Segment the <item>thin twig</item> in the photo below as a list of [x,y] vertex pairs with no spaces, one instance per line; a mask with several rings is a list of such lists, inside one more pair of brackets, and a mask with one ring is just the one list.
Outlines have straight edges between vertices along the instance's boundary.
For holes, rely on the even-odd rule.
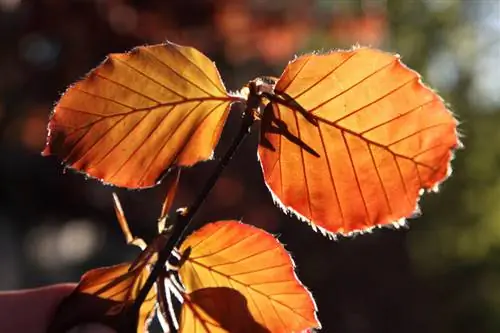
[[225,154],[220,160],[211,176],[209,178],[200,193],[195,199],[185,214],[177,214],[170,236],[165,246],[158,254],[158,259],[153,268],[148,278],[131,308],[132,313],[139,313],[140,306],[146,298],[150,290],[160,275],[174,248],[177,247],[192,223],[194,217],[205,200],[215,185],[217,181],[228,164],[237,151],[243,141],[249,135],[254,119],[254,110],[260,105],[260,98],[256,93],[251,91],[246,105],[240,130]]

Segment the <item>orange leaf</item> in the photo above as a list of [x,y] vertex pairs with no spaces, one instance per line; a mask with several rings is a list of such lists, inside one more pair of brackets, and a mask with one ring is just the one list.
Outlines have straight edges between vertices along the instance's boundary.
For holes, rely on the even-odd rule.
[[181,253],[190,249],[190,255],[180,269],[179,273],[188,295],[182,309],[180,332],[257,332],[261,331],[280,332],[291,332],[320,326],[315,314],[316,306],[310,294],[299,281],[294,272],[294,265],[289,255],[280,243],[271,235],[260,229],[234,221],[225,221],[209,224],[194,233],[185,240],[180,249]]
[[280,203],[317,227],[323,232],[348,234],[355,231],[364,231],[376,226],[397,222],[415,212],[421,191],[435,188],[451,171],[449,164],[453,149],[459,146],[456,129],[457,122],[437,94],[421,83],[419,75],[402,64],[398,56],[367,48],[359,48],[348,51],[338,51],[320,55],[316,54],[299,57],[288,65],[275,87],[275,95],[287,96],[300,105],[317,123],[307,120],[290,102],[273,102],[266,108],[262,123],[263,139],[259,148],[259,154],[266,182]]
[[69,166],[114,185],[132,188],[141,188],[155,185],[166,170],[175,165],[188,166],[210,158],[217,143],[228,113],[231,102],[240,99],[228,95],[215,66],[208,58],[194,48],[168,43],[158,45],[138,47],[126,54],[112,54],[100,65],[89,73],[87,77],[69,88],[57,104],[50,120],[48,142],[43,154],[57,154]]
[[[139,293],[149,274],[144,262],[143,264],[131,268],[131,264],[123,264],[91,270],[83,275],[76,289],[61,305],[57,314],[48,331],[53,333],[62,332],[80,323],[93,322],[100,322],[120,332],[141,333],[146,332],[153,314],[156,303],[156,291],[153,287],[146,299],[142,304],[138,315],[127,312]],[[136,327],[129,327],[132,323]]]

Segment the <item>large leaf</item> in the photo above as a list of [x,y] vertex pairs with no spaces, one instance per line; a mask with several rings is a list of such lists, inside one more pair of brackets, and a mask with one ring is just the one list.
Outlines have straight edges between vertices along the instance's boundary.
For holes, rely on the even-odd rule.
[[[345,234],[399,221],[415,212],[421,191],[435,188],[451,171],[449,164],[453,149],[459,145],[456,130],[457,122],[437,94],[421,83],[419,75],[402,64],[398,56],[367,48],[358,48],[352,50],[302,56],[289,63],[275,87],[275,95],[283,97],[283,102],[273,102],[266,108],[262,125],[262,141],[258,151],[266,181],[278,202],[324,232]],[[297,112],[297,104],[307,111],[308,118]]]
[[193,333],[208,332],[261,332],[267,330],[271,332],[292,332],[320,326],[315,314],[316,308],[313,298],[296,277],[292,260],[281,244],[271,235],[260,229],[234,221],[225,221],[209,224],[194,233],[185,240],[180,249],[181,253],[189,249],[190,255],[180,269],[179,273],[188,295],[182,309],[180,331]]
[[126,54],[112,54],[100,65],[89,73],[87,77],[68,88],[56,106],[49,124],[49,136],[43,155],[56,154],[69,166],[114,185],[132,188],[141,188],[155,185],[166,170],[175,165],[188,166],[210,158],[217,143],[228,113],[230,103],[238,98],[228,95],[215,66],[208,58],[194,48],[181,46],[168,42],[164,44],[139,47]]
[[156,305],[156,291],[153,287],[146,299],[141,305],[139,313],[130,313],[131,307],[147,278],[149,271],[144,264],[133,267],[129,264],[123,264],[91,270],[83,275],[75,291],[61,303],[55,318],[48,330],[49,333],[62,333],[76,325],[89,322],[100,322],[120,332],[143,333],[148,331],[148,327]]

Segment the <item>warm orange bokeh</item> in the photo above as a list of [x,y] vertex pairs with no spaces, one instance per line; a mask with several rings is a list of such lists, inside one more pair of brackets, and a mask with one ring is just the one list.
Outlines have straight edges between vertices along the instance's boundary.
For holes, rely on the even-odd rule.
[[188,237],[181,247],[181,253],[190,248],[190,255],[179,272],[187,294],[187,299],[182,308],[180,332],[206,332],[219,331],[240,332],[251,327],[253,332],[295,332],[320,325],[316,317],[316,306],[311,296],[295,275],[293,262],[284,247],[271,235],[260,229],[234,221],[223,221],[208,224]]
[[386,14],[382,9],[378,11],[370,12],[360,16],[356,15],[349,15],[337,17],[334,19],[330,28],[330,32],[333,38],[337,41],[344,43],[352,44],[354,40],[361,45],[368,45],[372,47],[378,47],[387,39],[388,25]]
[[264,140],[268,143],[259,147],[259,154],[267,184],[282,203],[327,232],[345,234],[395,222],[411,215],[416,209],[421,189],[432,189],[447,176],[453,149],[459,145],[456,130],[457,122],[437,94],[421,83],[419,75],[402,64],[397,56],[373,49],[361,48],[348,51],[341,51],[320,55],[306,55],[290,63],[276,85],[276,94],[286,93],[317,119],[317,126],[291,108],[281,104],[275,104],[263,123]]
[[228,113],[229,106],[234,98],[229,97],[217,70],[211,61],[196,49],[167,43],[158,45],[137,48],[129,53],[112,55],[85,78],[68,89],[56,106],[49,125],[50,132],[45,154],[57,154],[71,167],[114,185],[132,188],[141,188],[155,185],[164,171],[175,165],[190,166],[200,161],[210,158],[217,143]]

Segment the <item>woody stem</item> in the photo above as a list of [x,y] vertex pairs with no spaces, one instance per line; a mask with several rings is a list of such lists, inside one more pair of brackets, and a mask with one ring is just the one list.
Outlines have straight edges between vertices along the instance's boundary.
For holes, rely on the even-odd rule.
[[174,248],[179,246],[179,244],[192,223],[197,212],[215,185],[222,173],[233,157],[244,140],[250,132],[254,119],[254,110],[260,105],[260,97],[255,93],[251,92],[248,99],[240,129],[227,151],[220,160],[215,169],[194,201],[188,208],[186,214],[178,214],[176,222],[173,227],[171,234],[164,248],[159,252],[157,261],[153,267],[152,271],[135,301],[131,309],[134,313],[138,313],[140,307],[159,276],[165,264],[169,259]]

